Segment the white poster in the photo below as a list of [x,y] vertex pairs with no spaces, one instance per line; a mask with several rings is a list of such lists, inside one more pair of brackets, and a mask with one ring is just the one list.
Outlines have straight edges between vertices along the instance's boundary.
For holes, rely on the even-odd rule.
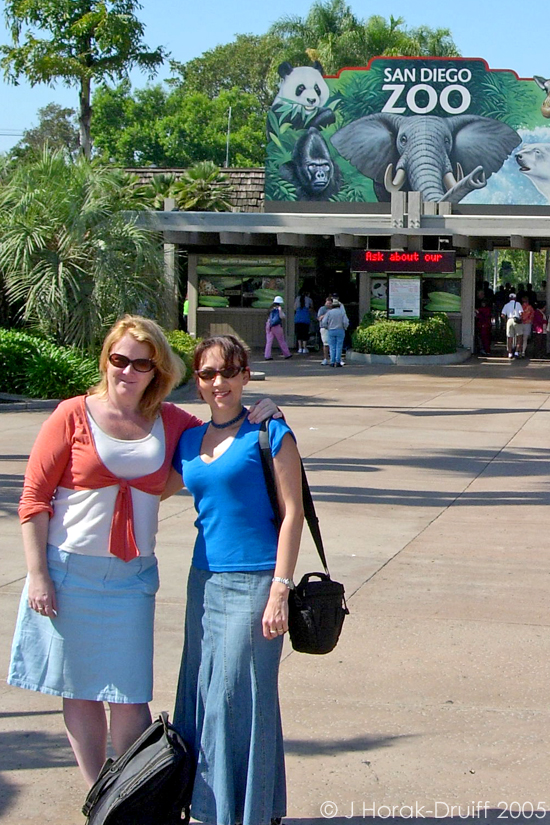
[[389,295],[389,316],[393,318],[407,318],[416,319],[420,317],[421,297],[421,277],[389,277],[388,281]]

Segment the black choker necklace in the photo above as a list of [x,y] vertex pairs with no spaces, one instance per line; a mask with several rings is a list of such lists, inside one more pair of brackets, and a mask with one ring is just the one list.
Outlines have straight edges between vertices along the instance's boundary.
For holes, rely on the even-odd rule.
[[224,429],[229,427],[237,422],[245,416],[247,412],[246,408],[243,406],[241,410],[238,415],[229,421],[221,424],[216,423],[211,419],[210,423],[214,428],[219,429]]

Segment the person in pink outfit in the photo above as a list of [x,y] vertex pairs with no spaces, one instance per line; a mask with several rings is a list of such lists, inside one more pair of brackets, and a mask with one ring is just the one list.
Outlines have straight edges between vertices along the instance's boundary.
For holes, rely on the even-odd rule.
[[285,316],[282,308],[284,301],[281,296],[276,296],[270,309],[268,317],[266,321],[266,343],[264,355],[264,360],[272,360],[272,346],[275,339],[278,343],[285,359],[292,357],[284,336],[283,323]]

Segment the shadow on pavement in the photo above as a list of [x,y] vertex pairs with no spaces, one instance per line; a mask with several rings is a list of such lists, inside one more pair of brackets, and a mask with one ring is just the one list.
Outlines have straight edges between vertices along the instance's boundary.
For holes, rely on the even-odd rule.
[[0,818],[13,806],[20,792],[19,787],[0,774]]
[[67,739],[64,733],[48,733],[36,730],[18,730],[0,733],[0,771],[32,770],[37,769],[68,767],[74,767],[74,757]]
[[306,756],[333,755],[337,753],[348,752],[360,752],[392,746],[397,740],[414,739],[415,735],[381,737],[373,736],[360,736],[352,738],[327,740],[300,740],[285,738],[284,743],[285,753]]

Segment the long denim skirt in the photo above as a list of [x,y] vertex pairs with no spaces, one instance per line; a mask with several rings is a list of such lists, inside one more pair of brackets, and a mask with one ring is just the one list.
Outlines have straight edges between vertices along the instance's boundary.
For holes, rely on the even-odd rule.
[[27,583],[22,594],[14,637],[8,680],[9,684],[67,698],[106,701],[117,703],[145,703],[152,698],[153,672],[153,633],[155,594],[159,586],[156,556],[141,557],[125,562],[115,557],[99,557],[68,553],[48,545],[48,568],[55,587],[58,605],[58,616],[52,619],[40,615],[27,606]]
[[270,825],[271,818],[286,816],[286,790],[282,731],[278,695],[278,673],[283,637],[270,640],[263,638],[261,622],[269,594],[273,571],[214,573],[191,567],[188,584],[184,649],[174,716],[175,724],[185,740],[194,747],[197,766],[191,809],[192,817],[209,825]]

